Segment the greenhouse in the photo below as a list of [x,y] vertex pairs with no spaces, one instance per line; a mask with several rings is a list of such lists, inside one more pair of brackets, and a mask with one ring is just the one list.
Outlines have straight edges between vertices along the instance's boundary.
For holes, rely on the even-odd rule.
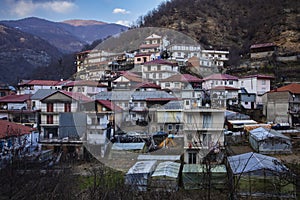
[[[211,188],[218,189],[224,189],[227,185],[227,171],[225,165],[212,165],[192,164],[185,164],[183,168],[182,175],[182,180],[184,189],[188,190],[197,189],[201,189],[209,187]],[[208,172],[210,171],[211,173]]]
[[254,129],[249,132],[249,141],[251,146],[256,152],[264,154],[287,153],[291,153],[292,151],[292,146],[290,138],[282,134],[275,130],[262,127],[261,127]]
[[125,179],[125,184],[130,185],[133,190],[143,191],[147,191],[149,182],[149,180],[154,171],[156,167],[157,163],[156,161],[141,161],[137,162],[130,168],[126,174]]
[[279,160],[273,157],[251,152],[243,154],[228,157],[228,169],[230,189],[232,195],[236,195],[238,197],[264,197],[280,199],[286,198],[288,199],[292,199],[296,198],[295,177],[286,166],[282,164]]
[[179,186],[179,178],[180,168],[181,164],[179,163],[168,161],[167,161],[159,164],[154,172],[151,177],[151,188],[155,190],[166,191],[177,191]]

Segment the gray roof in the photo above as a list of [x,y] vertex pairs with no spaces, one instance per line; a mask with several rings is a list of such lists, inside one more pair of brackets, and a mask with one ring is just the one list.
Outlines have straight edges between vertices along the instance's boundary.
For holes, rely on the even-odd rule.
[[112,146],[112,150],[142,150],[144,148],[145,144],[144,142],[140,143],[114,143]]
[[162,107],[164,109],[170,109],[168,110],[177,109],[183,109],[183,101],[171,101],[169,102]]
[[255,129],[254,129],[250,131],[250,134],[256,138],[256,140],[260,140],[258,141],[264,140],[268,138],[280,138],[288,140],[290,140],[290,138],[273,129],[263,128],[265,127],[260,127]]
[[95,99],[100,100],[108,100],[117,101],[115,100],[122,101],[129,101],[132,96],[133,101],[138,100],[145,100],[151,98],[175,98],[175,97],[164,91],[104,91],[106,92],[101,92],[95,96]]
[[34,92],[36,93],[32,95],[31,99],[34,100],[41,100],[54,93],[58,91],[59,90],[47,89],[40,89],[36,92]]
[[273,157],[251,152],[243,154],[228,157],[228,159],[229,165],[233,173],[234,174],[238,174],[257,171],[260,170],[268,170],[276,172],[287,172],[288,170],[278,159]]
[[159,164],[152,175],[152,177],[165,177],[178,178],[181,164],[173,162],[167,161]]
[[139,154],[137,160],[156,160],[171,161],[179,161],[181,156],[179,155],[157,155],[145,154],[141,154],[140,156]]
[[138,161],[140,162],[136,162],[128,171],[126,175],[135,174],[151,174],[155,169],[157,162],[155,161]]

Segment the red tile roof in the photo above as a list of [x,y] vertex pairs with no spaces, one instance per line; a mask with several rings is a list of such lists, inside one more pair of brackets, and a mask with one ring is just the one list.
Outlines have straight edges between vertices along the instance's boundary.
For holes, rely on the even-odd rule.
[[273,47],[277,46],[273,43],[263,43],[261,44],[254,44],[250,46],[250,49],[258,48],[267,47]]
[[156,64],[164,65],[177,66],[177,63],[173,63],[163,59],[155,59],[157,60],[148,61],[150,62],[145,62],[144,65],[158,65]]
[[122,108],[118,106],[112,102],[108,100],[96,100],[96,102],[100,103],[100,104],[109,109],[112,111],[122,111]]
[[141,44],[139,48],[142,49],[152,48],[156,48],[160,46],[160,44],[142,44],[142,46]]
[[226,74],[213,74],[204,78],[202,79],[206,81],[209,80],[236,80],[237,82],[238,78],[238,77]]
[[239,90],[239,88],[236,88],[228,86],[217,86],[213,88],[210,89],[213,90]]
[[269,75],[258,74],[256,75],[250,75],[242,77],[243,78],[255,78],[256,77],[258,79],[274,79],[274,77]]
[[8,137],[22,135],[29,134],[34,130],[30,127],[26,126],[19,124],[18,124],[4,120],[0,120],[0,139],[2,139]]
[[21,103],[26,101],[29,100],[32,95],[33,94],[25,94],[23,95],[10,95],[2,97],[0,97],[0,102],[3,103]]
[[49,86],[53,86],[60,82],[61,81],[49,80],[29,80],[18,84],[18,86],[30,85],[34,86],[32,85],[38,85]]
[[107,86],[98,82],[90,80],[79,80],[75,81],[70,81],[68,82],[63,86],[67,87],[80,86],[84,86],[99,87],[107,87]]
[[272,92],[277,92],[275,91],[281,92],[288,91],[295,94],[300,94],[300,84],[294,83],[287,85],[276,89],[271,91]]
[[148,82],[143,82],[135,86],[135,88],[153,88],[160,89],[162,88],[158,85],[154,83]]
[[191,82],[189,83],[194,82],[203,82],[202,79],[199,78],[195,76],[188,74],[177,74],[172,76],[171,76],[163,80],[160,81],[163,82]]

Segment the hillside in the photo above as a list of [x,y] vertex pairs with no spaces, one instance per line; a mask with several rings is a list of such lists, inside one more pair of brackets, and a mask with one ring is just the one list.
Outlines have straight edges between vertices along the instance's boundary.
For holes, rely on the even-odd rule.
[[26,18],[25,19],[5,21],[0,21],[0,23],[13,28],[16,28],[22,31],[39,37],[47,41],[52,45],[59,49],[62,53],[72,53],[80,51],[86,44],[91,43],[95,40],[102,39],[120,32],[127,30],[127,27],[121,25],[113,24],[107,24],[102,22],[87,20],[74,20],[63,22],[54,22],[34,17]]
[[20,31],[16,29],[0,25],[0,67],[1,71],[0,78],[1,82],[8,83],[16,83],[20,79],[30,78],[33,73],[42,67],[47,66],[54,61],[59,59],[61,55],[60,51],[45,41],[37,37]]
[[280,49],[287,52],[300,51],[300,35],[299,30],[300,26],[299,21],[300,1],[296,0],[264,0],[266,1],[255,0],[251,1],[247,0],[217,0],[213,1],[209,0],[173,0],[163,2],[158,8],[139,18],[137,25],[140,27],[164,27],[180,31],[194,38],[205,47],[215,47],[213,48],[224,47],[230,49],[231,64],[239,64],[240,55],[247,55],[250,45],[257,43],[273,42],[282,48]]

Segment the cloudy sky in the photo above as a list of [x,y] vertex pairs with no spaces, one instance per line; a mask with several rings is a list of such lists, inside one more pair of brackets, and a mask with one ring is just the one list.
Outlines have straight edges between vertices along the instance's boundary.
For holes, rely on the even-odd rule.
[[112,23],[116,23],[125,25],[129,25],[136,21],[140,15],[145,15],[149,11],[156,8],[160,4],[166,0],[0,0],[0,20],[14,20],[33,16],[53,21],[60,21],[72,19],[89,19]]

